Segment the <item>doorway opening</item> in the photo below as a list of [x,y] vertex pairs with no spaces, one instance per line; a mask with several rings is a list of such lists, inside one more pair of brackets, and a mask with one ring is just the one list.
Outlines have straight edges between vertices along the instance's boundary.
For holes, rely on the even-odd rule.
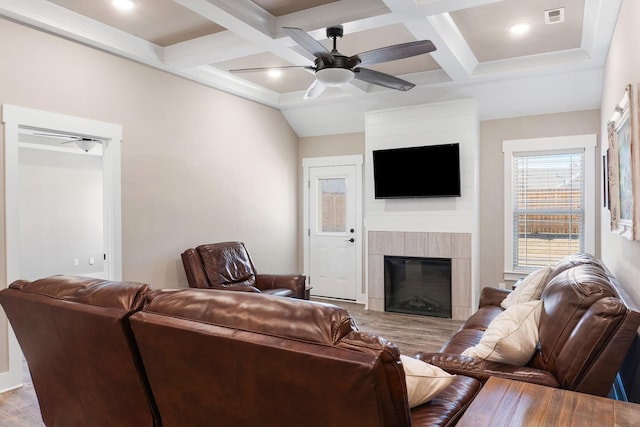
[[[5,225],[4,229],[6,285],[22,278],[21,265],[20,198],[20,149],[32,149],[39,143],[24,136],[29,133],[42,132],[65,137],[94,138],[101,147],[102,187],[102,254],[103,268],[102,277],[108,280],[122,280],[121,207],[120,146],[122,138],[122,129],[120,125],[11,105],[2,104],[2,117],[4,144],[4,167]],[[6,337],[8,345],[8,371],[0,374],[0,391],[14,389],[22,384],[22,355],[16,339],[6,319],[4,324],[0,324],[0,337]],[[80,149],[79,145],[57,147],[52,143],[48,148],[40,140],[41,146],[34,149],[47,149],[60,153],[70,150]],[[5,346],[4,339],[0,346]]]

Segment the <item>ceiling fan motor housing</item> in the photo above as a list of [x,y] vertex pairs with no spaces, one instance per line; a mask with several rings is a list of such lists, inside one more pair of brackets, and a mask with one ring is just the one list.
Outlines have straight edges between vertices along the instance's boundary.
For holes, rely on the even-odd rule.
[[339,54],[334,53],[333,56],[334,60],[330,61],[323,57],[316,58],[315,62],[316,70],[320,70],[326,68],[342,68],[349,69],[354,66],[351,62],[349,57]]
[[327,27],[326,32],[327,38],[333,39],[338,38],[342,38],[344,33],[343,26],[341,25],[336,25],[338,26]]

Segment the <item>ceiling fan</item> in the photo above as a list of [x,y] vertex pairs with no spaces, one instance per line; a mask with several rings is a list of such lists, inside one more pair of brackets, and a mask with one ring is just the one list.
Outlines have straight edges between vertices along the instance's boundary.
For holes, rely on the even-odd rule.
[[82,136],[77,136],[67,135],[48,133],[34,132],[33,135],[42,136],[58,139],[64,139],[59,144],[75,143],[77,147],[86,152],[90,150],[97,144],[101,144],[103,141],[99,139]]
[[229,71],[237,73],[271,70],[275,69],[304,68],[314,72],[316,79],[305,93],[304,99],[315,98],[321,94],[327,86],[340,86],[346,84],[354,78],[373,84],[402,91],[410,90],[415,84],[385,73],[361,67],[361,65],[371,65],[410,57],[435,51],[437,47],[429,40],[417,41],[393,45],[361,53],[351,56],[346,56],[337,51],[337,39],[343,37],[343,25],[339,25],[326,28],[327,37],[333,40],[333,49],[330,51],[301,28],[283,27],[283,31],[305,50],[315,57],[314,66],[292,66],[236,69]]

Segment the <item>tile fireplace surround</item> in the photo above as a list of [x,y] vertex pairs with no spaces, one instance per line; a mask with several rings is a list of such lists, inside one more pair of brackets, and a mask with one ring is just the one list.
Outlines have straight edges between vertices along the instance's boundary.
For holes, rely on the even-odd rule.
[[384,311],[384,256],[430,257],[441,258],[452,258],[452,318],[458,320],[466,320],[472,313],[471,270],[471,233],[409,232],[382,231],[368,231],[368,309],[375,311]]

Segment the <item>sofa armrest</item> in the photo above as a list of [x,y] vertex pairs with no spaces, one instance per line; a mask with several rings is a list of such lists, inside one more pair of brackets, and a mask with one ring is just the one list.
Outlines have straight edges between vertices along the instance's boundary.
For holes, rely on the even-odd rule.
[[182,260],[189,287],[194,288],[207,288],[211,286],[204,270],[200,256],[195,249],[191,248],[184,251],[181,255]]
[[290,289],[294,291],[296,298],[304,299],[305,293],[306,276],[302,274],[258,274],[256,277],[256,287],[261,290],[280,288]]
[[481,291],[479,302],[479,307],[487,305],[500,306],[500,304],[505,297],[513,291],[491,287],[484,287]]
[[530,367],[521,367],[498,362],[489,361],[469,356],[464,356],[459,354],[441,353],[426,353],[420,352],[414,357],[427,363],[437,366],[446,371],[452,374],[461,375],[472,377],[484,382],[491,376],[537,384],[552,387],[559,387],[559,382],[550,372]]

